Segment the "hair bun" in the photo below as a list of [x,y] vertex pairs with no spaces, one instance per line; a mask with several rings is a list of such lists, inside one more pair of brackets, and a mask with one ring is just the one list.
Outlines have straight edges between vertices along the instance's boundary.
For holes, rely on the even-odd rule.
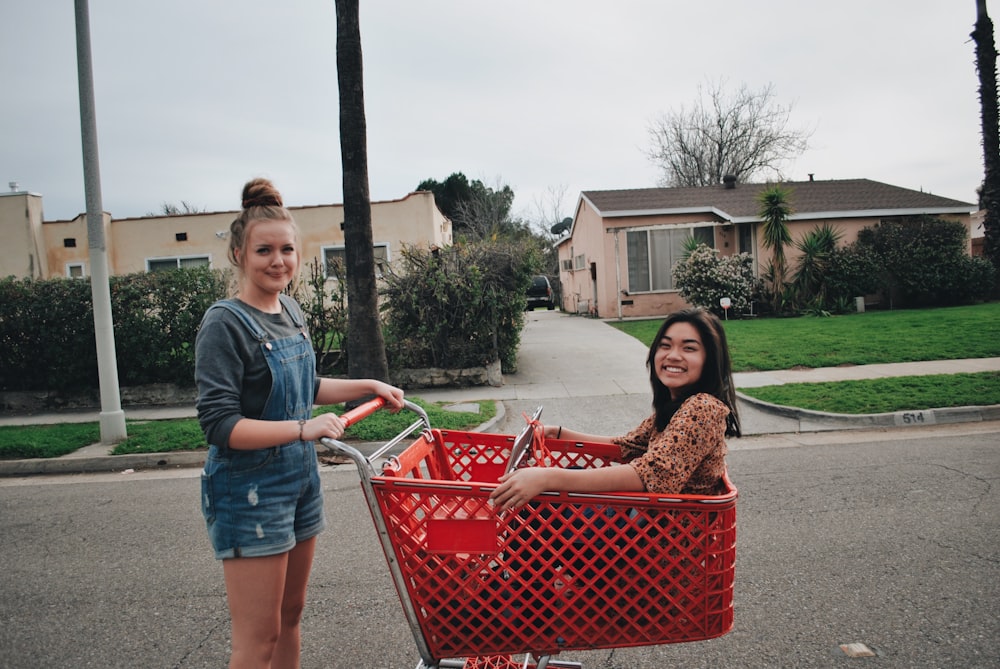
[[280,193],[269,180],[261,178],[250,180],[244,187],[242,193],[242,206],[244,210],[252,207],[271,206],[282,207],[283,203],[282,198]]

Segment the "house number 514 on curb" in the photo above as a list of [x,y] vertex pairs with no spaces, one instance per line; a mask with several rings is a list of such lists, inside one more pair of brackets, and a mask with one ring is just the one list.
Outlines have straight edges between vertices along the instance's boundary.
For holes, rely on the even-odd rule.
[[911,426],[928,425],[934,423],[934,414],[929,412],[919,411],[910,411],[908,412],[897,412],[895,415],[895,422],[897,426]]

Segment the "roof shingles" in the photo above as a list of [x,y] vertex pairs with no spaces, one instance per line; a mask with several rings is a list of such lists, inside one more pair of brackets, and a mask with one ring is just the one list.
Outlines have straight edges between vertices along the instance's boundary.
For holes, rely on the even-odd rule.
[[[942,213],[971,213],[978,208],[972,204],[866,179],[786,182],[781,184],[790,192],[789,201],[793,212],[791,218],[811,218],[810,214],[827,214],[843,216],[860,212],[884,212],[888,211]],[[686,211],[716,211],[729,220],[758,220],[758,194],[773,184],[752,184],[748,183],[729,188],[722,186],[583,191],[582,195],[605,217]]]

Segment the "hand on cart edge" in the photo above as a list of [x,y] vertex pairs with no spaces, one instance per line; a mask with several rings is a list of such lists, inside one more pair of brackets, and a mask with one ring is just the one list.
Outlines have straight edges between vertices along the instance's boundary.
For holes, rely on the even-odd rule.
[[513,510],[522,506],[541,493],[548,491],[583,492],[628,492],[645,491],[644,485],[634,468],[628,465],[610,465],[612,466],[589,469],[566,469],[555,467],[528,467],[514,470],[500,477],[500,484],[490,495],[491,503],[502,510]]
[[547,490],[553,489],[549,480],[552,474],[561,471],[553,468],[529,467],[514,470],[499,477],[500,485],[490,494],[490,502],[501,510],[514,510],[524,505],[534,497]]

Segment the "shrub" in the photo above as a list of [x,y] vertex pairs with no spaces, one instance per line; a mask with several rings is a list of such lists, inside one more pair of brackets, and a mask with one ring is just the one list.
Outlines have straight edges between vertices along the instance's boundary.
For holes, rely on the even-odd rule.
[[[399,274],[387,272],[383,303],[387,349],[391,366],[461,368],[487,365],[499,359],[504,373],[516,371],[516,354],[524,321],[525,289],[541,264],[539,247],[528,241],[478,242],[430,252],[404,248]],[[0,390],[74,392],[94,390],[99,387],[90,279],[25,280],[9,278],[0,280]],[[110,277],[109,281],[119,381],[123,387],[164,382],[189,387],[194,383],[194,340],[204,312],[213,302],[226,296],[229,273],[199,268]],[[310,265],[304,287],[296,294],[305,313],[321,374],[342,370],[346,361],[341,345],[347,335],[345,281],[328,282],[316,260]]]
[[[0,390],[75,392],[99,387],[90,279],[58,279],[40,280],[7,278],[0,282]],[[194,338],[203,313],[212,302],[225,296],[226,277],[223,273],[201,268],[110,277],[109,281],[119,380],[122,386],[166,382],[189,386],[193,384]]]
[[963,259],[962,264],[956,276],[960,283],[956,290],[966,297],[965,303],[988,301],[991,297],[999,279],[995,266],[986,257],[967,257]]
[[7,390],[67,390],[96,387],[97,365],[90,281],[65,279],[41,280],[7,278],[0,283],[0,388]]
[[[919,216],[884,222],[859,231],[857,246],[871,250],[882,268],[879,276],[881,287],[894,305],[902,307],[943,306],[970,303],[988,294],[995,282],[995,275],[986,271],[967,255],[967,230],[963,224],[928,216]],[[971,284],[970,275],[980,282],[985,281],[988,286]]]
[[347,283],[342,263],[338,260],[331,261],[328,266],[334,280],[329,280],[320,261],[315,258],[307,266],[307,276],[294,295],[303,310],[311,340],[317,358],[317,372],[322,375],[344,373],[347,368],[347,353],[343,346],[347,340]]
[[751,311],[751,304],[759,288],[759,282],[753,275],[753,258],[748,252],[730,256],[719,256],[716,251],[704,244],[699,244],[684,258],[673,267],[674,284],[679,288],[681,297],[691,304],[711,310],[721,317],[724,311],[720,305],[720,298],[730,297],[733,313],[745,313]]
[[141,273],[110,277],[110,285],[120,383],[127,386],[166,382],[186,386],[194,385],[194,340],[203,315],[212,303],[226,296],[227,274],[205,268],[189,268],[159,272]]
[[855,309],[855,297],[876,293],[879,288],[879,280],[880,266],[877,258],[871,249],[856,244],[852,244],[844,248],[836,249],[830,254],[827,273],[825,278],[827,306],[833,311],[842,313]]
[[398,270],[387,272],[383,306],[386,313],[386,345],[390,368],[418,368],[429,367],[458,368],[484,366],[499,359],[504,373],[516,371],[516,354],[524,321],[525,291],[540,264],[536,247],[522,242],[493,241],[461,244],[431,252],[412,247],[402,249]]
[[825,223],[811,230],[794,244],[800,253],[792,281],[787,287],[786,292],[787,299],[797,308],[815,311],[825,311],[829,304],[827,276],[830,270],[831,258],[842,236],[840,231]]

